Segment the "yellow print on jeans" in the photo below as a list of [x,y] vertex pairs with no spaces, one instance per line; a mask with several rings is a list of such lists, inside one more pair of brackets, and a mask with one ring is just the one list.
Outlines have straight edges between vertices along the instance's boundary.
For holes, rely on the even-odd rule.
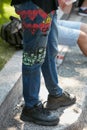
[[47,24],[51,23],[52,18],[51,18],[49,14],[47,17],[43,22],[43,23]]

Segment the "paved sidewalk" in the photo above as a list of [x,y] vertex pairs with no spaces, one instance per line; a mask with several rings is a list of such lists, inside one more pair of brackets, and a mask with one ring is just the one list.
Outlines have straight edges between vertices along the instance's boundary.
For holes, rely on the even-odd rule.
[[[86,129],[87,121],[87,57],[83,56],[83,55],[79,49],[78,47],[72,47],[67,51],[63,64],[59,67],[58,71],[59,75],[59,81],[61,86],[66,90],[71,93],[73,93],[76,95],[77,99],[77,100],[76,104],[70,107],[66,108],[61,108],[56,111],[51,111],[55,114],[59,116],[60,120],[59,124],[56,126],[50,127],[46,126],[42,126],[34,124],[35,123],[22,122],[20,119],[20,115],[22,108],[23,101],[19,102],[15,107],[12,114],[13,114],[12,117],[8,118],[8,121],[4,122],[4,127],[7,126],[7,128],[13,127],[17,130],[51,130],[49,129],[56,130],[83,130],[84,126],[85,126]],[[40,94],[40,97],[43,102],[47,100],[47,95],[48,93],[45,87],[44,83],[43,78],[42,78]]]
[[[53,127],[41,126],[37,125],[33,123],[23,122],[20,119],[20,114],[23,106],[23,102],[22,98],[21,101],[16,105],[11,113],[11,115],[9,115],[6,121],[2,124],[2,128],[0,130],[87,130],[87,57],[86,57],[83,55],[78,47],[78,46],[66,48],[63,46],[59,46],[59,54],[62,55],[63,55],[63,60],[62,64],[58,66],[58,70],[59,80],[60,86],[61,86],[66,90],[71,93],[73,93],[76,95],[77,99],[77,100],[76,104],[70,107],[66,108],[61,108],[56,111],[51,111],[55,114],[59,116],[60,120],[59,124],[58,125]],[[40,95],[40,97],[43,102],[47,100],[47,97],[48,93],[45,87],[43,78],[42,76]],[[77,13],[75,11],[74,14],[71,15],[70,20],[72,20],[74,19],[86,22],[87,20],[87,18],[84,18],[75,14]],[[3,128],[5,127],[6,129]],[[21,87],[20,85],[19,87]]]

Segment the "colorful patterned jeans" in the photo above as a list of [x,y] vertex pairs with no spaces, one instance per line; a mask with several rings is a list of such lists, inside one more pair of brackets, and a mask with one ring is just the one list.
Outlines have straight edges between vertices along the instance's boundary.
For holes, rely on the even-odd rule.
[[[23,57],[22,70],[23,88],[23,94],[25,102],[25,106],[32,107],[39,102],[39,92],[40,88],[41,72],[42,71],[44,77],[46,88],[47,86],[48,92],[52,95],[60,95],[62,94],[62,90],[58,85],[58,80],[55,62],[55,57],[57,54],[57,42],[58,42],[56,38],[54,38],[55,34],[52,33],[55,31],[52,31],[51,26],[52,20],[54,16],[54,12],[52,12],[49,14],[47,14],[32,2],[30,1],[15,6],[16,13],[20,15],[22,22],[24,32],[23,39]],[[55,29],[55,27],[52,27],[53,28]]]

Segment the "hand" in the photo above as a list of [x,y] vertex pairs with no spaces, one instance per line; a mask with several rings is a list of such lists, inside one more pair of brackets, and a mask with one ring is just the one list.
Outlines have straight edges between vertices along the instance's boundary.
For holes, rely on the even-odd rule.
[[72,4],[68,5],[65,3],[65,0],[58,0],[60,8],[61,8],[64,13],[69,14],[72,8]]

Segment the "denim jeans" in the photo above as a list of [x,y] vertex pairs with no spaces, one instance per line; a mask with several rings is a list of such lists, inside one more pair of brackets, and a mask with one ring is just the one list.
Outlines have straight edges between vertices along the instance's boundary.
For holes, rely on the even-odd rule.
[[39,92],[40,88],[41,72],[42,71],[45,80],[45,84],[48,90],[49,94],[54,95],[61,95],[62,93],[62,89],[59,87],[55,61],[55,57],[57,54],[57,48],[58,40],[55,36],[56,31],[55,30],[56,28],[54,22],[55,24],[55,20],[53,20],[54,16],[55,16],[53,11],[49,14],[47,14],[32,2],[30,1],[15,6],[16,13],[20,15],[22,22],[24,32],[23,39],[23,55],[22,70],[23,88],[23,94],[25,102],[25,106],[32,107],[39,102]]

